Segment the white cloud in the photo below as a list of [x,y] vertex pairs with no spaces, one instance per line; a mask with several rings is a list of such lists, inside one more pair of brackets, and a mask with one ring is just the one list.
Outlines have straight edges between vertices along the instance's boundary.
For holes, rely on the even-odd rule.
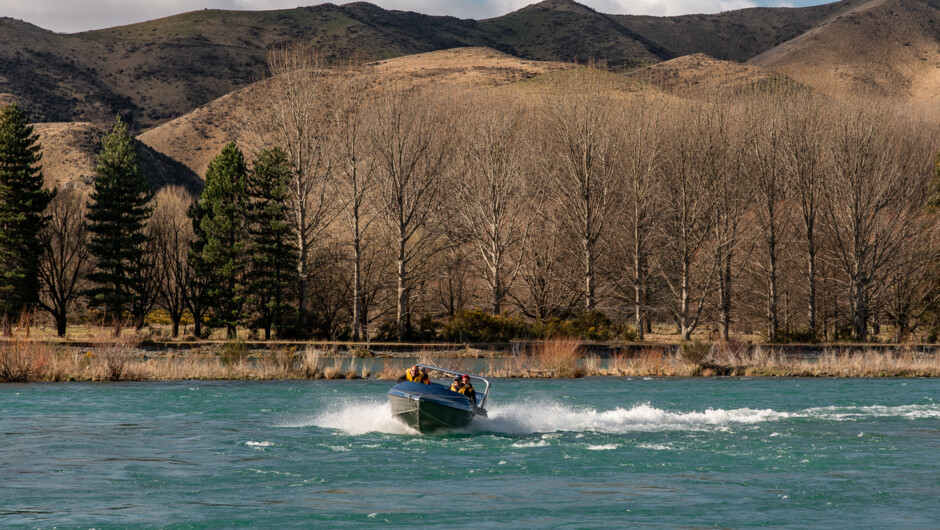
[[[241,10],[256,10],[294,8],[301,4],[315,4],[323,2],[313,0],[149,0],[142,2],[129,2],[125,0],[87,0],[80,2],[57,0],[0,0],[0,15],[25,20],[44,28],[62,32],[74,32],[139,22],[205,8],[223,8]],[[582,3],[604,13],[615,14],[675,15],[693,13],[712,13],[757,5],[753,0],[581,0]],[[371,0],[376,4],[388,9],[408,10],[437,15],[449,15],[465,18],[487,18],[501,15],[535,2],[535,0]],[[348,0],[334,0],[335,3],[344,3]],[[775,0],[760,0],[765,3]]]

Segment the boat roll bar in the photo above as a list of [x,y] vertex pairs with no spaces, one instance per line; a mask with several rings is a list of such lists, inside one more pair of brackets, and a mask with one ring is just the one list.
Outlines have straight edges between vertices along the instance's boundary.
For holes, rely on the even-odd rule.
[[466,373],[430,365],[421,364],[417,364],[418,367],[426,369],[428,371],[436,371],[458,376],[467,375],[469,376],[471,380],[478,380],[483,382],[485,386],[484,387],[483,395],[477,406],[479,408],[485,408],[486,401],[490,384],[487,378]]

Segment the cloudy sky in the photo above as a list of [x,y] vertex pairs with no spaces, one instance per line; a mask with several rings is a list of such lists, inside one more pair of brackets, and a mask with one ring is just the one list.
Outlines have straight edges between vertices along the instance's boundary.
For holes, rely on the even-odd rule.
[[[241,10],[280,9],[322,3],[314,0],[195,0],[82,0],[0,0],[0,15],[20,19],[57,32],[73,32],[122,25],[205,8],[223,8]],[[579,0],[584,4],[605,13],[624,14],[676,15],[694,13],[711,13],[753,6],[798,6],[825,3],[827,0]],[[534,0],[369,0],[373,3],[388,9],[410,10],[428,14],[457,16],[463,18],[485,18],[498,16],[538,1]],[[352,0],[333,0],[340,5]]]

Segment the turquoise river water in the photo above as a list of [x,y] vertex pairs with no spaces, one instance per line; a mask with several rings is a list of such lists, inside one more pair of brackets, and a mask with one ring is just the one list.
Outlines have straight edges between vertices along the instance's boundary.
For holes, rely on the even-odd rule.
[[940,528],[940,380],[736,379],[589,379],[573,380],[494,380],[489,403],[490,419],[476,422],[464,431],[441,435],[419,435],[390,419],[385,394],[392,383],[375,381],[195,382],[0,385],[0,527],[114,527],[137,526],[225,527],[455,526],[472,527],[557,528],[755,526]]

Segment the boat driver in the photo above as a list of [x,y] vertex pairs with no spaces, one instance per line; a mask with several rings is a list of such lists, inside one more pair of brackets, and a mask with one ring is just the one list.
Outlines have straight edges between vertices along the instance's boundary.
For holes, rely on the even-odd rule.
[[464,375],[461,377],[456,378],[452,386],[451,385],[451,390],[467,396],[473,405],[476,405],[476,396],[475,391],[471,383],[469,375]]
[[410,369],[406,370],[405,377],[406,381],[422,383],[426,384],[430,384],[430,380],[425,370],[417,365],[413,365]]

